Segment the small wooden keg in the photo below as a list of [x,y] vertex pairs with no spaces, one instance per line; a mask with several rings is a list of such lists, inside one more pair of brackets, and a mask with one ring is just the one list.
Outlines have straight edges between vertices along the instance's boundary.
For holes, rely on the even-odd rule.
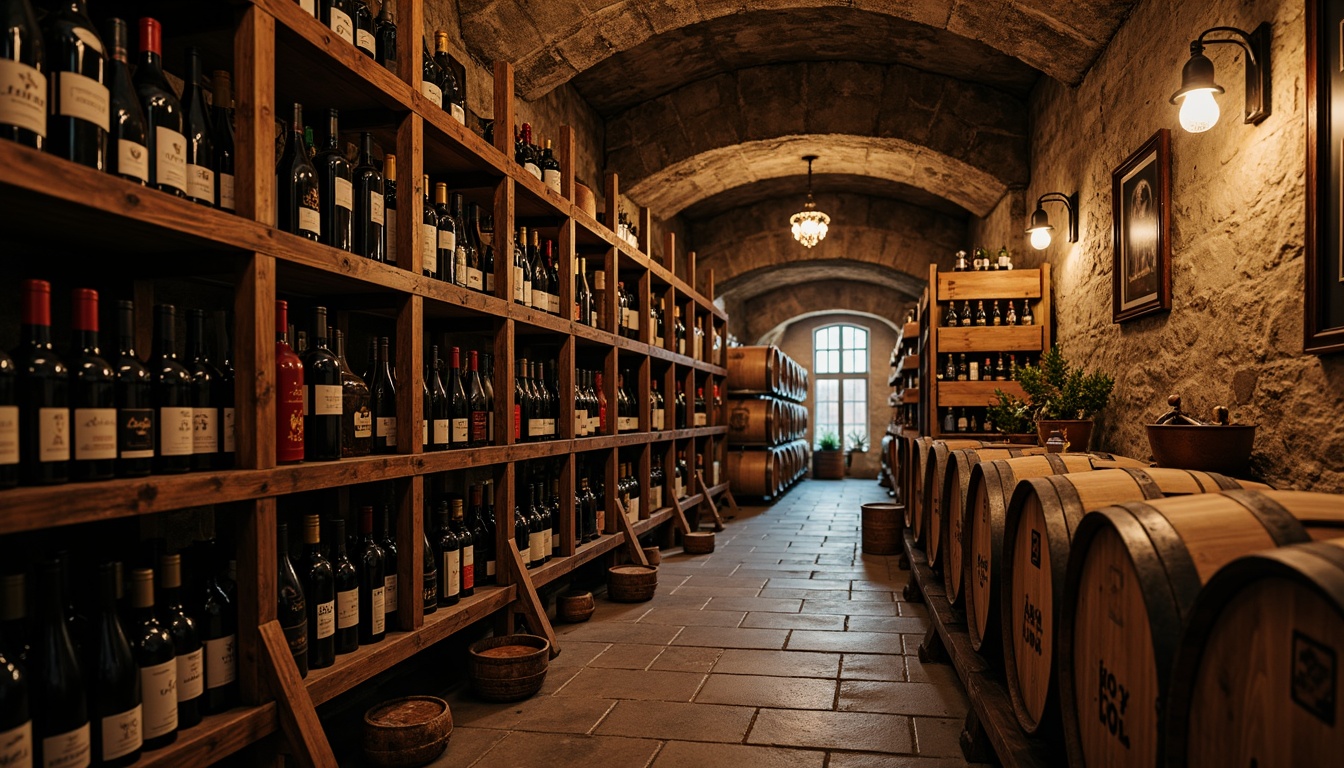
[[608,568],[608,598],[617,602],[643,602],[653,599],[657,585],[658,566],[627,565],[621,565]]
[[474,689],[481,698],[491,701],[516,701],[530,697],[540,689],[547,671],[551,648],[546,638],[523,634],[514,634],[486,638],[473,644],[468,650],[469,661],[468,670]]
[[595,611],[595,602],[591,592],[585,591],[581,592],[570,592],[558,595],[556,605],[556,613],[559,620],[570,623],[579,623],[587,621]]
[[902,548],[901,534],[902,526],[900,519],[901,509],[897,504],[881,502],[863,504],[861,508],[861,545],[863,553],[874,555],[899,555]]
[[715,534],[712,532],[690,532],[683,535],[683,551],[687,554],[709,554],[713,552],[715,547]]
[[369,761],[380,768],[411,768],[428,764],[440,755],[446,747],[453,729],[452,717],[448,702],[434,696],[412,696],[382,703],[368,710],[364,717],[364,752]]

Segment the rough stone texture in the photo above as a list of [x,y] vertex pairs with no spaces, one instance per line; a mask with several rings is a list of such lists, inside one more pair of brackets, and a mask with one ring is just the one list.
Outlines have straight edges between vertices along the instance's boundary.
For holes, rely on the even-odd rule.
[[698,201],[743,183],[798,174],[802,154],[819,154],[816,172],[874,176],[922,188],[979,215],[985,215],[1010,187],[1027,181],[1026,108],[1019,100],[995,89],[907,67],[849,62],[799,62],[749,68],[696,81],[629,110],[607,122],[607,167],[620,173],[629,196],[667,217]]
[[798,285],[792,285],[759,295],[742,304],[739,312],[729,316],[738,319],[733,322],[733,330],[745,344],[778,344],[791,323],[836,311],[865,317],[867,324],[872,325],[874,320],[895,326],[902,322],[907,309],[913,308],[917,302],[917,295],[898,295],[885,286],[851,280],[821,280]]
[[[1253,468],[1276,487],[1344,491],[1344,434],[1339,415],[1344,409],[1344,357],[1320,358],[1302,354],[1305,161],[1304,25],[1302,4],[1265,0],[1188,3],[1143,0],[1076,91],[1043,81],[1033,98],[1032,178],[1027,201],[1047,191],[1081,192],[1081,243],[1057,242],[1042,254],[1054,264],[1057,335],[1069,357],[1115,374],[1118,387],[1099,427],[1099,443],[1125,454],[1147,457],[1149,448],[1142,425],[1165,410],[1165,396],[1176,391],[1201,415],[1217,404],[1227,404],[1238,421],[1259,424]],[[1161,126],[1172,130],[1172,312],[1119,325],[1112,324],[1111,170]],[[1176,89],[1191,37],[1215,23],[1251,29],[1264,20],[1272,23],[1273,114],[1259,126],[1246,126],[1239,117],[1243,96],[1241,55],[1224,46],[1210,54],[1228,93],[1220,99],[1224,119],[1205,135],[1184,133],[1167,98]],[[994,243],[1021,230],[1022,218],[995,213],[984,225],[972,226],[971,240]]]
[[483,60],[505,59],[517,62],[521,92],[533,99],[616,54],[632,49],[667,31],[733,14],[761,10],[832,9],[832,13],[870,12],[946,30],[986,44],[1065,83],[1077,83],[1121,21],[1133,0],[1094,0],[1070,3],[1063,0],[1002,0],[990,3],[977,0],[810,0],[644,0],[462,0],[459,4],[469,47]]
[[[953,217],[968,218],[968,211],[919,187],[875,176],[863,176],[848,174],[813,174],[813,187],[816,194],[851,194],[893,199]],[[678,217],[689,222],[712,218],[729,209],[751,205],[778,198],[787,198],[795,201],[794,205],[802,205],[807,187],[806,165],[800,164],[800,172],[795,175],[762,180],[737,186],[705,199],[683,210]]]

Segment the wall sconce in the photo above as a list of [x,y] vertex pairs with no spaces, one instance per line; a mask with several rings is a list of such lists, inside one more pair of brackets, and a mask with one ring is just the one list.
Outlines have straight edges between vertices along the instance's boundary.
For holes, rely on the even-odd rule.
[[1067,213],[1068,234],[1067,241],[1074,244],[1079,240],[1078,229],[1078,214],[1079,199],[1078,192],[1068,196],[1057,192],[1043,194],[1038,200],[1037,208],[1032,215],[1026,232],[1030,237],[1030,243],[1036,250],[1042,250],[1050,245],[1054,228],[1050,223],[1042,204],[1052,202],[1064,203]]
[[[1215,82],[1213,64],[1204,54],[1204,45],[1218,43],[1239,45],[1246,53],[1245,124],[1258,124],[1270,116],[1270,28],[1268,23],[1261,23],[1251,34],[1234,27],[1214,27],[1203,32],[1190,44],[1191,56],[1183,68],[1181,88],[1171,97],[1171,104],[1181,104],[1179,119],[1182,126],[1187,132],[1200,133],[1209,130],[1217,123],[1221,113],[1215,97],[1226,90]],[[1206,38],[1213,33],[1226,33],[1229,38]]]

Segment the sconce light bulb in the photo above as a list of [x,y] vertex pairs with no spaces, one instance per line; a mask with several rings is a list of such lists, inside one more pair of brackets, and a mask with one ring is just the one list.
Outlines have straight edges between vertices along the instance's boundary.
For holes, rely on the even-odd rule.
[[1189,92],[1183,97],[1179,115],[1180,123],[1185,130],[1191,133],[1201,133],[1209,130],[1217,124],[1220,116],[1220,108],[1214,95],[1214,91],[1210,89],[1202,89]]
[[1042,250],[1046,248],[1051,244],[1052,236],[1049,229],[1042,228],[1033,230],[1030,234],[1030,243],[1032,247],[1038,250]]

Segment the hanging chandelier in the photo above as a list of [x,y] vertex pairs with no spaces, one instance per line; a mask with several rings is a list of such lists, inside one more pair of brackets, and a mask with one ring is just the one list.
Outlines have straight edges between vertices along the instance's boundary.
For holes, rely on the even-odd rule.
[[828,215],[816,209],[812,191],[812,163],[818,158],[814,154],[802,157],[808,164],[808,190],[807,201],[803,210],[795,214],[790,218],[791,230],[795,239],[805,247],[810,249],[815,246],[826,237],[830,220]]

